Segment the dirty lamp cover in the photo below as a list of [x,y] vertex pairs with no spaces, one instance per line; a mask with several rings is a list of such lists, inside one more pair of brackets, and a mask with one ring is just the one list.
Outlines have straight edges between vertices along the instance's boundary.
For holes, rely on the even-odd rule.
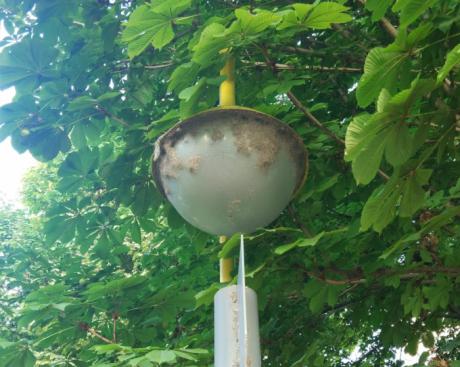
[[205,232],[216,235],[231,235],[235,233],[249,233],[272,222],[288,204],[294,194],[302,185],[306,176],[308,157],[302,141],[289,126],[272,117],[253,110],[238,108],[220,108],[204,112],[180,123],[171,129],[157,141],[153,162],[153,173],[157,186],[184,219]]

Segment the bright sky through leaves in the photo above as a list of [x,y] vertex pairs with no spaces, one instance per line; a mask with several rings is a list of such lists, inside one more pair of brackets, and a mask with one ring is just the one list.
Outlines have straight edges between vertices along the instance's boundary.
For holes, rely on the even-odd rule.
[[[22,178],[29,168],[36,164],[36,160],[31,156],[29,152],[22,154],[17,153],[11,145],[10,139],[9,138],[0,143],[0,197],[4,200],[18,204],[20,200],[20,194],[22,183]],[[14,88],[9,88],[4,90],[0,90],[0,106],[9,103],[15,95]],[[0,24],[0,40],[4,38],[6,34],[3,24]]]

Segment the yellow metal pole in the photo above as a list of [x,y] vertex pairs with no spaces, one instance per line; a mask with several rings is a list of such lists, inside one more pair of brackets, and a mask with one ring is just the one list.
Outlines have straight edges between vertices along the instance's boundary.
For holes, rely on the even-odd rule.
[[[233,268],[233,259],[231,258],[223,258],[221,259],[220,260],[220,282],[223,283],[227,283],[231,281],[232,277],[231,273]],[[227,240],[226,236],[220,236],[219,239],[220,244],[224,244]]]
[[[236,104],[235,91],[235,84],[234,71],[235,59],[231,56],[227,61],[224,67],[221,69],[220,74],[222,76],[226,76],[226,79],[221,83],[219,91],[219,102],[220,106],[233,106]],[[233,262],[232,258],[224,258],[220,260],[220,282],[225,283],[230,282],[232,278],[231,274],[233,266]],[[226,242],[227,238],[224,236],[220,236],[219,241],[222,245]]]
[[226,80],[221,83],[219,93],[220,106],[233,106],[236,104],[235,91],[235,86],[234,69],[235,61],[234,57],[230,57],[227,61],[224,67],[221,69],[220,74],[222,76],[226,76]]

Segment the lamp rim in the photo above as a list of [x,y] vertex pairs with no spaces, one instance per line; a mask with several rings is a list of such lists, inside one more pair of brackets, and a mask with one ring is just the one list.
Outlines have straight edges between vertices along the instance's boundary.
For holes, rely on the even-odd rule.
[[225,114],[229,112],[242,114],[248,116],[255,117],[266,123],[283,130],[288,133],[298,147],[301,147],[303,155],[302,160],[304,161],[303,170],[291,197],[291,200],[299,193],[307,178],[309,166],[308,152],[302,140],[296,131],[287,124],[272,116],[254,109],[236,105],[234,106],[221,106],[205,110],[197,113],[183,120],[179,121],[156,140],[154,149],[154,153],[152,157],[152,175],[157,188],[163,197],[167,199],[160,173],[160,163],[162,158],[166,153],[163,145],[166,142],[176,142],[191,128],[210,116],[214,114],[219,115]]

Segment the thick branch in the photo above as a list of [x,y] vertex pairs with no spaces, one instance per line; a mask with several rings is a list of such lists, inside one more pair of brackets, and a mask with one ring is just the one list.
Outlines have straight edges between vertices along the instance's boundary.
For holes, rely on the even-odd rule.
[[393,26],[387,18],[383,17],[380,21],[380,22],[383,27],[387,32],[390,35],[394,38],[396,38],[398,33],[397,29]]
[[[387,18],[383,17],[382,19],[381,17],[380,23],[387,33],[394,38],[396,38],[398,33],[397,29],[395,28]],[[362,4],[364,6],[366,2],[366,0],[358,0],[358,2]]]

